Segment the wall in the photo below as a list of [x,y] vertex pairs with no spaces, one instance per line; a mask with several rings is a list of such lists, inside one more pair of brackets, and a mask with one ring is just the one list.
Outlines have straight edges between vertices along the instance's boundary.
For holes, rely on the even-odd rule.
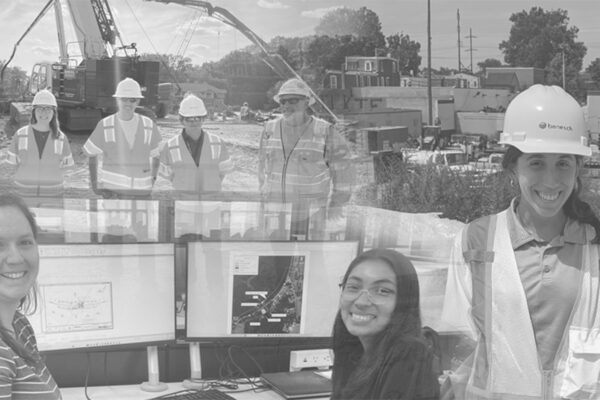
[[504,117],[504,113],[465,112],[456,112],[457,122],[457,131],[460,133],[475,133],[479,134],[483,133],[491,139],[498,140],[499,138],[499,134],[503,129]]

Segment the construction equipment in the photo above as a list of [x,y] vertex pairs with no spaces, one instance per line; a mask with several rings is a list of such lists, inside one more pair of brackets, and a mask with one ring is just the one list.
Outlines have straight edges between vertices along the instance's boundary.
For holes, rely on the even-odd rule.
[[[262,55],[263,61],[277,74],[283,79],[296,78],[302,80],[299,74],[277,53],[270,50],[268,44],[242,22],[227,10],[223,8],[214,6],[209,2],[198,0],[144,0],[169,4],[173,3],[203,10],[209,16],[219,20],[224,23],[235,28],[254,44],[258,47]],[[318,115],[328,118],[338,125],[345,125],[346,122],[338,118],[335,114],[317,95],[308,84],[312,96],[317,102],[312,106]]]
[[[55,15],[60,53],[59,62],[44,62],[34,65],[28,88],[30,96],[42,89],[50,89],[57,98],[60,122],[62,127],[69,131],[91,131],[102,117],[117,111],[113,95],[117,83],[126,77],[130,77],[136,80],[142,88],[144,98],[141,103],[139,112],[153,117],[158,104],[158,91],[159,61],[141,61],[138,56],[135,43],[127,45],[123,44],[107,0],[49,0],[42,10],[14,46],[13,53],[0,72],[0,80],[5,69],[12,59],[20,42],[53,5]],[[70,56],[65,35],[63,12],[63,6],[67,6],[77,37],[78,57]],[[20,125],[28,121],[31,110],[27,103],[15,103],[11,104],[11,118],[13,123]]]

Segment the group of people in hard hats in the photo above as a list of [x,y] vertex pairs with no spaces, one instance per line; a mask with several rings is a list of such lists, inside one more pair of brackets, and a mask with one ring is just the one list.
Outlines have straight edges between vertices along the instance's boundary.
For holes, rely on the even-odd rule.
[[[101,119],[83,146],[83,151],[89,160],[90,187],[95,193],[105,198],[149,198],[157,180],[183,198],[199,198],[200,194],[221,192],[223,177],[234,169],[234,164],[225,142],[217,135],[202,129],[208,112],[202,99],[192,94],[186,95],[179,107],[179,118],[183,128],[179,134],[168,138],[163,138],[155,121],[136,112],[143,95],[139,84],[129,77],[118,83],[114,96],[118,112]],[[274,201],[315,200],[319,213],[323,213],[329,202],[332,217],[349,198],[354,178],[353,167],[349,162],[349,151],[344,139],[332,129],[332,125],[309,114],[308,107],[315,101],[307,85],[299,79],[291,79],[283,84],[275,98],[283,110],[282,118],[267,123],[260,140],[258,182],[264,197]],[[15,185],[19,193],[28,196],[57,196],[63,191],[64,174],[74,164],[68,140],[59,128],[56,99],[50,90],[42,90],[34,96],[31,123],[17,132],[8,151],[8,162],[15,167]]]

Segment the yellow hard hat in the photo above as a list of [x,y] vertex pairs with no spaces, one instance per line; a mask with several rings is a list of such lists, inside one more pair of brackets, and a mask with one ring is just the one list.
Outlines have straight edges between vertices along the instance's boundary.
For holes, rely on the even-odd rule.
[[183,117],[188,117],[199,116],[203,117],[208,114],[203,101],[198,97],[192,94],[190,94],[183,99],[180,104],[179,110],[179,114]]
[[283,95],[295,95],[302,96],[306,97],[309,101],[309,105],[315,104],[315,100],[311,93],[310,89],[306,83],[299,79],[292,78],[282,84],[280,88],[278,93],[274,96],[274,100],[278,103],[280,103],[280,97]]
[[577,101],[560,87],[536,84],[516,96],[509,105],[505,113],[504,126],[499,143],[513,146],[525,153],[547,153],[570,154],[584,156],[591,156],[591,148],[583,111]]
[[57,107],[57,102],[55,97],[49,90],[45,89],[36,93],[32,102],[32,105],[35,106],[41,105]]
[[140,86],[137,81],[131,78],[125,78],[118,84],[115,92],[113,97],[122,98],[144,98],[144,96],[142,95]]

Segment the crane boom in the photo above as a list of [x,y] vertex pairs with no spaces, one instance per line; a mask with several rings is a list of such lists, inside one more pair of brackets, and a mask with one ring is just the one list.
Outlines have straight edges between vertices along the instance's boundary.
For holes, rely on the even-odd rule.
[[[263,61],[278,75],[284,79],[296,78],[302,80],[300,76],[285,60],[280,54],[270,51],[268,44],[241,21],[230,12],[223,8],[214,6],[208,2],[200,0],[144,0],[147,1],[154,1],[162,3],[173,3],[190,7],[199,8],[207,12],[208,15],[219,20],[224,23],[235,28],[260,49],[263,57]],[[316,94],[309,85],[307,85],[320,108],[326,112],[336,123],[341,121],[334,113]]]

